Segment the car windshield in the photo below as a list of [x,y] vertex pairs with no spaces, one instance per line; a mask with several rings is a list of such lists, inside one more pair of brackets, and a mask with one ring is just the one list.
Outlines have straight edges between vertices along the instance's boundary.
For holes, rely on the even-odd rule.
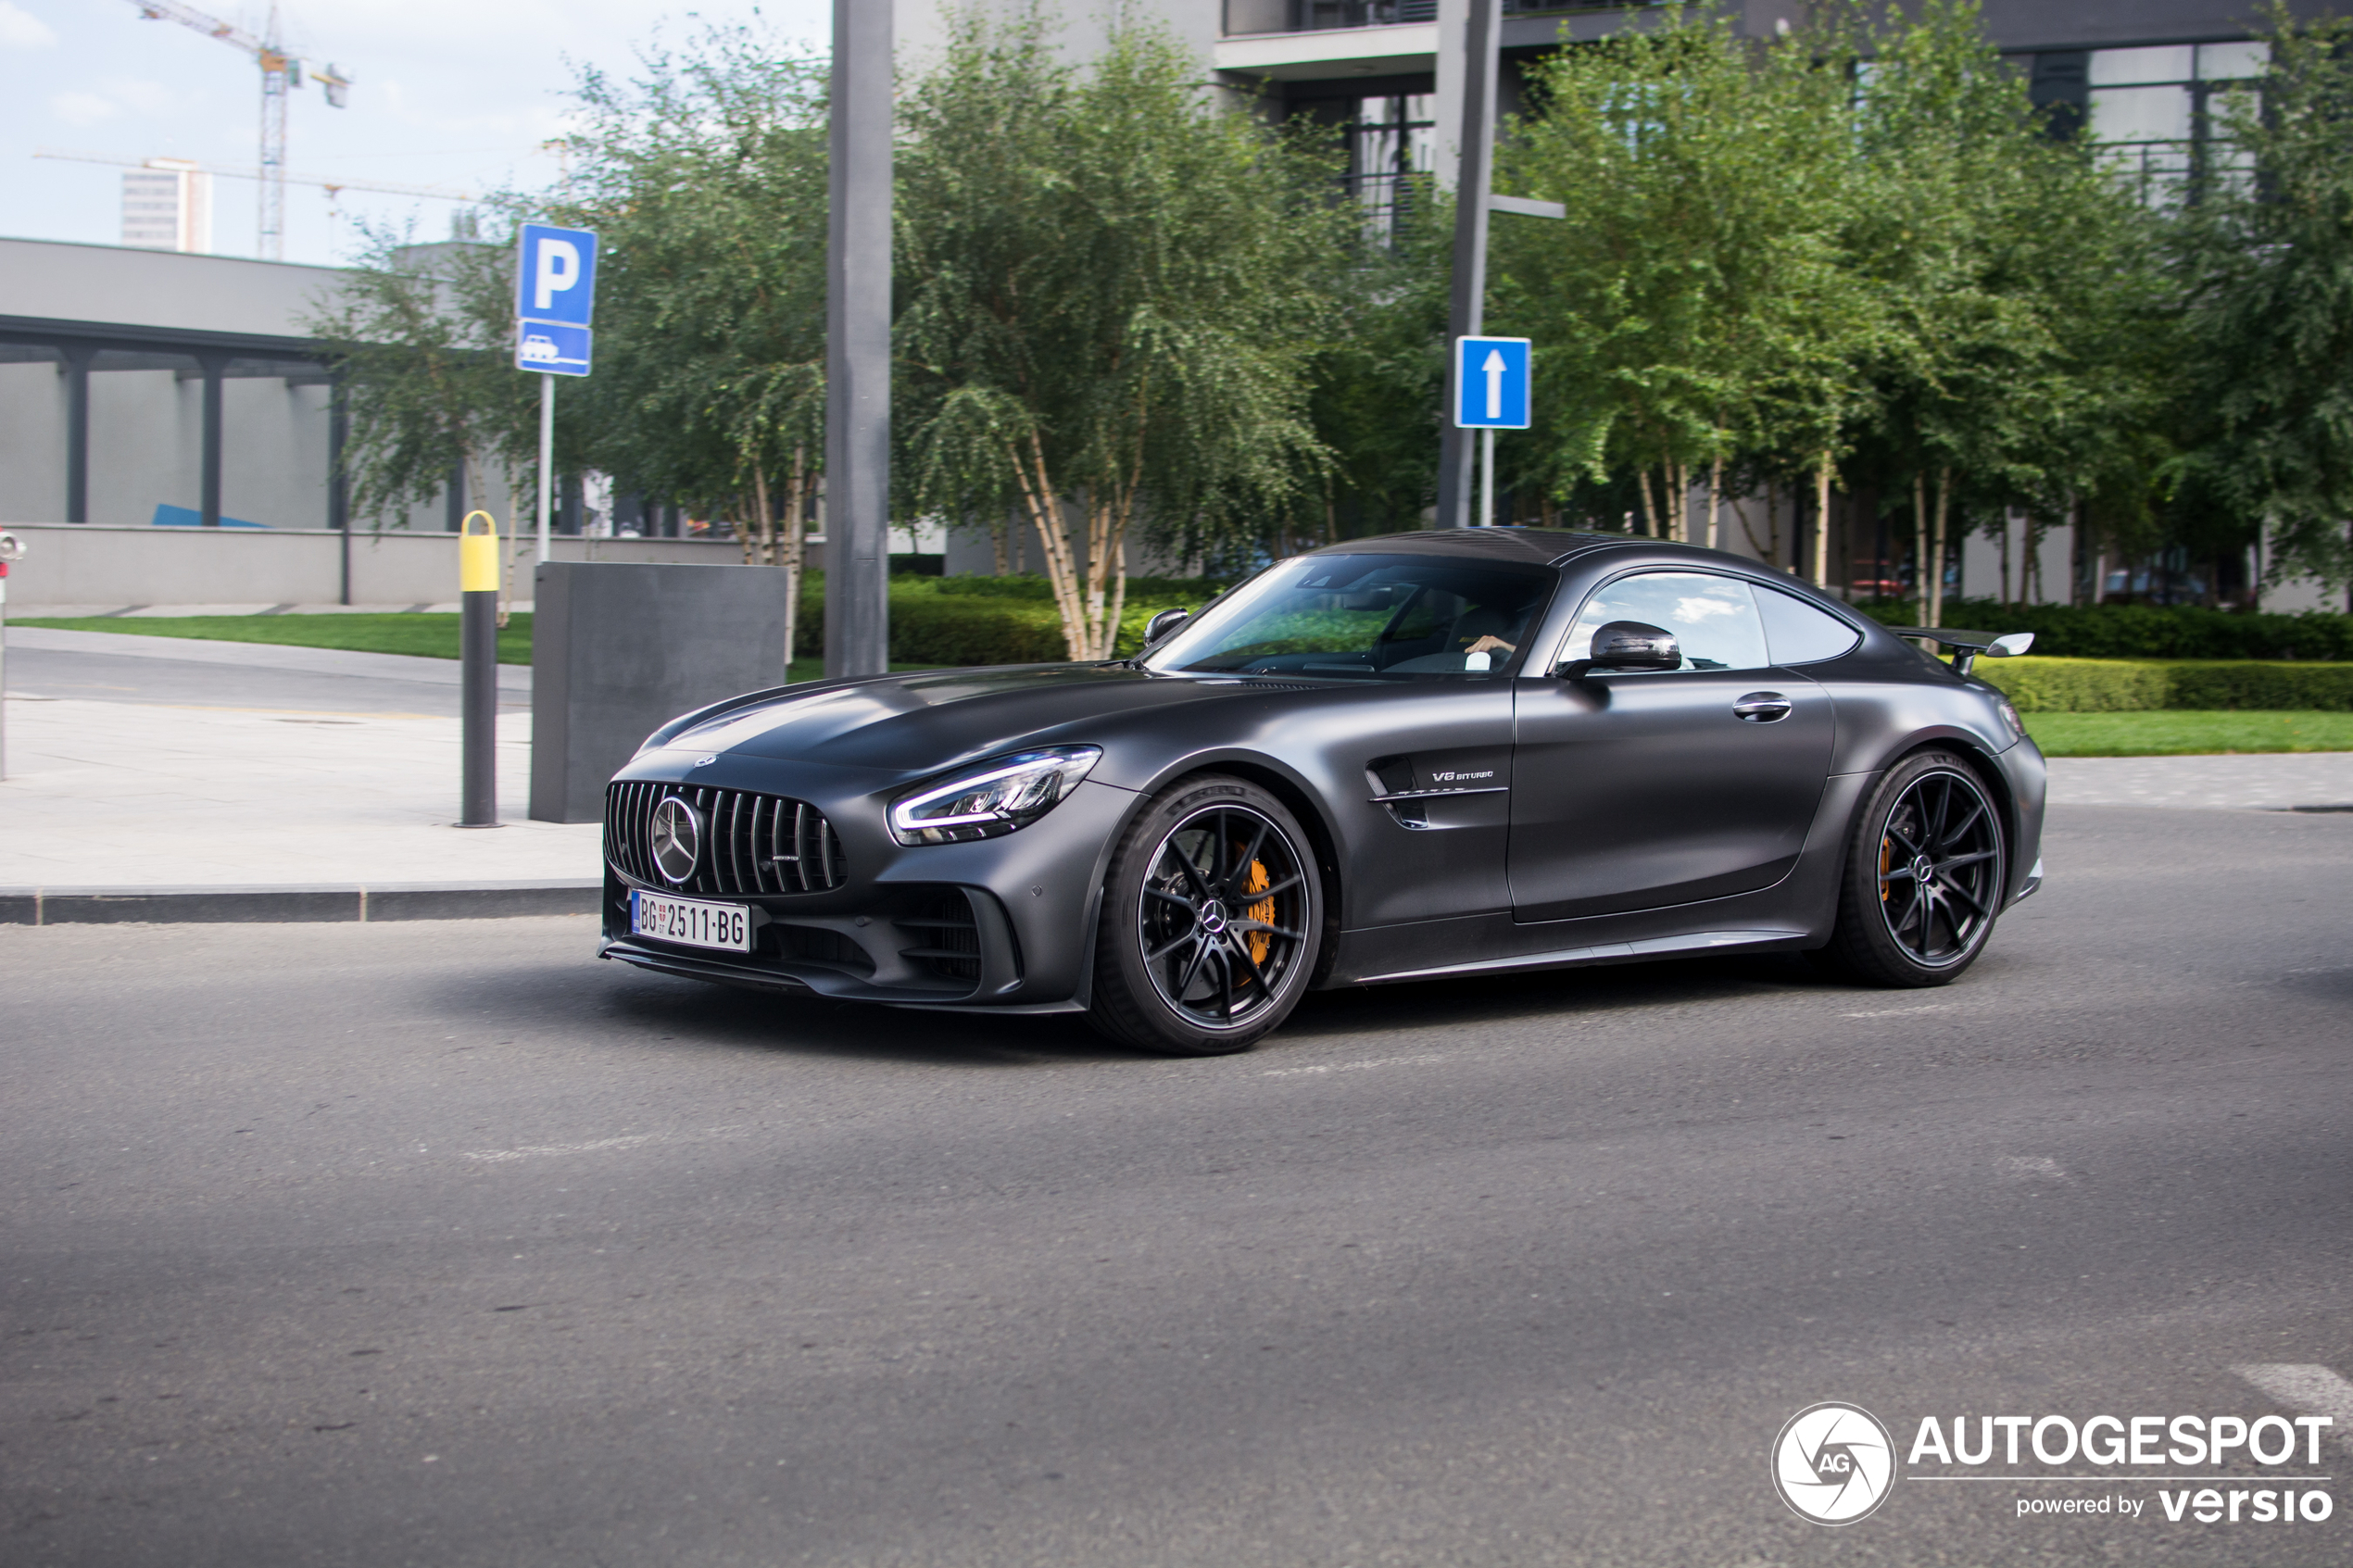
[[1310,556],[1279,563],[1213,605],[1142,661],[1159,672],[1289,673],[1369,679],[1501,675],[1515,662],[1528,628],[1556,581],[1556,573],[1540,566],[1478,562],[1442,556],[1351,554]]

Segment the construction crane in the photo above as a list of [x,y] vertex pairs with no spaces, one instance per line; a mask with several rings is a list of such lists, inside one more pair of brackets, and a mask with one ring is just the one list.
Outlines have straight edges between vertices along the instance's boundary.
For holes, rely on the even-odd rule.
[[[285,183],[321,188],[334,196],[346,191],[409,195],[472,204],[482,199],[477,193],[447,187],[405,183],[361,182],[285,172],[281,175]],[[157,167],[157,160],[132,158],[83,151],[40,147],[31,154],[34,158],[73,161],[135,169]],[[258,169],[207,166],[191,160],[173,160],[167,166],[225,178],[258,181],[264,178]]]
[[[278,7],[271,4],[265,36],[258,39],[249,31],[174,0],[131,0],[147,19],[170,19],[232,45],[254,58],[261,69],[261,102],[258,254],[266,259],[283,260],[288,92],[304,82],[307,63],[286,53],[280,44]],[[308,72],[321,82],[331,107],[346,107],[351,81],[332,64],[322,69],[311,65]]]

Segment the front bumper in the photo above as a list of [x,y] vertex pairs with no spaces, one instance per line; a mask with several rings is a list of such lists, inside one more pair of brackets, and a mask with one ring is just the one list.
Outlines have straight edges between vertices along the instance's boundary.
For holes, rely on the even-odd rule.
[[[686,894],[629,874],[607,844],[600,955],[666,973],[761,990],[912,1006],[1040,1011],[1081,1007],[1094,905],[1114,842],[1139,798],[1128,790],[1086,781],[1041,821],[1004,837],[961,844],[905,847],[888,835],[884,809],[909,781],[852,770],[726,754],[700,768],[692,754],[658,751],[640,755],[618,777],[749,791],[805,801],[825,814],[839,837],[847,873],[841,884],[819,893]],[[631,934],[628,895],[634,889],[748,906],[752,910],[753,949],[749,955],[693,947]]]

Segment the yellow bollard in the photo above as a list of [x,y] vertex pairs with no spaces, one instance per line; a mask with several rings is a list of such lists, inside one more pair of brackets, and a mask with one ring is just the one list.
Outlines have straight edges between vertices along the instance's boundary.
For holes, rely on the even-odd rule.
[[473,510],[462,519],[459,541],[459,582],[461,599],[461,684],[462,743],[460,828],[498,827],[496,797],[496,726],[497,697],[497,645],[500,554],[496,519],[484,510]]

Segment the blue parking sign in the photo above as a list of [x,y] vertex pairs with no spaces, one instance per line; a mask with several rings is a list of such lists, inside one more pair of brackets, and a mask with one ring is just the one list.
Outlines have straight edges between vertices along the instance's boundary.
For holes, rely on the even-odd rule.
[[585,329],[591,325],[598,235],[592,232],[526,222],[520,228],[516,315],[519,320],[563,324]]
[[1530,340],[1521,338],[1466,336],[1456,339],[1454,366],[1455,395],[1454,424],[1459,428],[1526,429],[1531,424],[1532,383]]
[[550,321],[520,320],[517,324],[515,364],[517,370],[573,376],[586,376],[591,372],[592,329]]

